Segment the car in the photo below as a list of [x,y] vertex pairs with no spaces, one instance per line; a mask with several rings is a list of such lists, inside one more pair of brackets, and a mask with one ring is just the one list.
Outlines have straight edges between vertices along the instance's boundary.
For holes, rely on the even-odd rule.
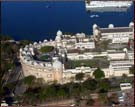
[[122,96],[120,97],[119,98],[119,102],[124,102],[124,97]]

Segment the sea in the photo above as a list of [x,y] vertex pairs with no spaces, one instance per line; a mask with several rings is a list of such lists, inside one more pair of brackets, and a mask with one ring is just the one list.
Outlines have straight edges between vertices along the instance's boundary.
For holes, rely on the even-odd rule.
[[56,33],[59,29],[60,30],[64,33],[62,34],[67,34],[71,33],[74,34],[83,32],[84,33],[89,36],[92,35],[92,28],[93,24],[96,24],[101,27],[108,27],[109,24],[114,24],[114,26],[128,26],[131,21],[134,21],[134,5],[133,5],[125,12],[90,12],[86,11],[85,4],[85,2],[80,0],[81,1],[71,1],[73,0],[67,1],[40,1],[19,1],[15,0],[17,1],[2,1],[1,6],[1,16],[2,32],[0,32],[4,35],[8,35],[12,37],[16,40],[23,40],[25,39],[33,41],[42,41],[45,39],[55,39]]

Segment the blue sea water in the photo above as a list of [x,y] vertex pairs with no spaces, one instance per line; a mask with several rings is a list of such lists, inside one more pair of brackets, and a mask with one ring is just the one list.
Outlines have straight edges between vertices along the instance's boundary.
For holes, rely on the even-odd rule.
[[[64,1],[55,2],[51,1],[47,2],[48,1],[21,1],[17,2],[13,1],[3,1],[2,4],[1,9],[2,15],[2,32],[3,34],[12,36],[13,38],[17,40],[26,39],[36,41],[46,39],[44,38],[51,39],[49,38],[54,39],[56,35],[56,32],[60,29],[63,33],[70,32],[74,34],[79,32],[83,32],[87,34],[88,35],[92,34],[92,25],[96,23],[98,25],[102,27],[106,27],[111,23],[115,25],[113,26],[128,26],[130,22],[134,20],[134,6],[130,7],[127,12],[87,12],[86,10],[84,1],[76,1],[78,2],[72,1],[68,2]],[[98,15],[98,17],[91,17],[91,15]]]

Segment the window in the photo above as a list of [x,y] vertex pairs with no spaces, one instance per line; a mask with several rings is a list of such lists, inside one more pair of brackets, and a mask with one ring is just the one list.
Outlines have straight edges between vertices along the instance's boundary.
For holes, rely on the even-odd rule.
[[47,77],[50,78],[52,77],[52,74],[48,74]]

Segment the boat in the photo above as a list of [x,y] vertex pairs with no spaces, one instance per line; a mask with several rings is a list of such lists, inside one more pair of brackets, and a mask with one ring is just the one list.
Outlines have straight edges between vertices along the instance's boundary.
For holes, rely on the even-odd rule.
[[91,0],[90,2],[86,2],[86,10],[91,11],[126,11],[133,3],[133,1],[131,0],[116,0],[118,1],[114,0]]
[[99,17],[99,15],[91,15],[90,17],[92,18],[97,17]]

